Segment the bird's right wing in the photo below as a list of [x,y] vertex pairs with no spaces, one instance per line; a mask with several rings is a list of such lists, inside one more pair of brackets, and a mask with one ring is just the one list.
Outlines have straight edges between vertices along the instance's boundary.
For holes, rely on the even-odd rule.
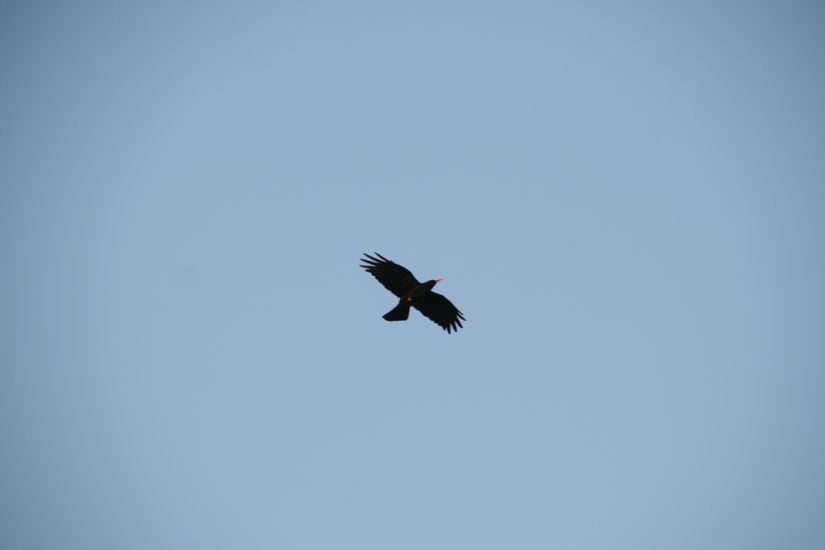
[[389,260],[377,253],[373,256],[365,253],[363,258],[361,267],[370,273],[386,288],[398,297],[402,296],[407,292],[420,284],[409,270],[400,265]]

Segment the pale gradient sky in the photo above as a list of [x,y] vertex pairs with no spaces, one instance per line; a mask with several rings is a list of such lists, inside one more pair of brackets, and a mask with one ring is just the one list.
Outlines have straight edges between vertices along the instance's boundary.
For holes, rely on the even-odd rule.
[[[47,2],[5,2],[0,9],[0,293],[0,547],[20,550],[343,549],[818,550],[825,547],[825,72],[825,10],[819,2]],[[394,298],[358,266],[360,253],[374,251],[399,261],[422,279],[444,277],[439,287],[466,315],[465,329],[450,336],[415,312],[407,323],[384,322]]]

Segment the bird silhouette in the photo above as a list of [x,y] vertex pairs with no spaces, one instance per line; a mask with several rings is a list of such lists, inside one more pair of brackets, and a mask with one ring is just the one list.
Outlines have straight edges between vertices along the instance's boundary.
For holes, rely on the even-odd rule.
[[382,285],[399,298],[399,303],[382,317],[388,321],[400,321],[408,319],[410,307],[414,307],[425,316],[440,326],[449,333],[457,330],[465,319],[462,313],[444,296],[431,290],[441,279],[430,280],[423,283],[419,282],[408,269],[388,259],[377,253],[373,256],[365,253],[360,266],[375,277]]

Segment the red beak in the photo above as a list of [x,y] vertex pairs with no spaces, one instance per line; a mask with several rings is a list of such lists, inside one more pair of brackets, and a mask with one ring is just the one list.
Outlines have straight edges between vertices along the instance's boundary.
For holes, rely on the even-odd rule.
[[435,279],[435,283],[437,283],[442,281],[445,279],[439,278],[437,279]]

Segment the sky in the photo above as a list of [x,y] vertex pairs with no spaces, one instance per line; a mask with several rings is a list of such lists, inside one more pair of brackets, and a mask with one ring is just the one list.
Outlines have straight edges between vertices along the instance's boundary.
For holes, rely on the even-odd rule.
[[[0,10],[0,474],[0,547],[24,550],[339,549],[810,550],[825,548],[825,253],[825,9],[819,2],[353,1],[4,2]],[[358,266],[363,252],[377,252],[411,269],[421,281],[442,276],[438,289],[466,314],[464,329],[450,335],[414,311],[404,324],[383,321],[395,298]]]

